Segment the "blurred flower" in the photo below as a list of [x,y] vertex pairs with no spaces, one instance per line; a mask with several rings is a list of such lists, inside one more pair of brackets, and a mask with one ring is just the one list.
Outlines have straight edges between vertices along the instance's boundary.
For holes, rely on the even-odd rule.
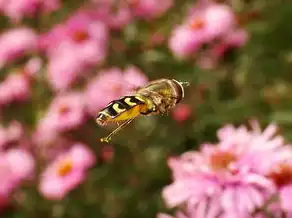
[[236,21],[236,17],[231,7],[225,4],[217,3],[207,0],[200,0],[190,11],[190,13],[185,22],[179,26],[175,27],[169,40],[169,47],[170,49],[176,57],[180,58],[199,57],[199,65],[204,68],[213,68],[226,53],[231,48],[238,48],[244,46],[248,38],[248,34],[244,29],[240,29]]
[[6,152],[6,157],[11,166],[11,171],[16,179],[18,180],[22,180],[27,178],[31,178],[34,172],[35,162],[32,156],[26,151],[22,149],[11,149]]
[[48,131],[48,133],[52,131],[58,132],[62,132],[71,130],[83,124],[86,118],[86,113],[85,102],[83,94],[76,92],[70,92],[66,93],[60,94],[54,98],[49,107],[47,112],[44,116],[40,121],[39,126],[40,129],[44,129]]
[[81,125],[86,121],[86,107],[84,97],[81,93],[77,92],[69,92],[67,93],[60,94],[53,99],[45,115],[39,119],[34,132],[32,136],[32,140],[35,146],[38,150],[39,155],[44,159],[51,159],[56,156],[59,152],[67,148],[71,143],[71,142],[64,137],[62,133],[78,128]]
[[46,12],[46,13],[51,12],[57,10],[60,6],[60,0],[41,1],[39,0],[12,0],[14,1],[6,0],[0,0],[0,11],[12,19],[13,22],[19,22],[24,17],[33,17],[39,14],[39,13]]
[[4,106],[13,102],[21,102],[26,100],[30,98],[31,96],[30,80],[24,75],[20,73],[10,73],[5,79],[1,84],[0,82],[0,106]]
[[146,19],[152,19],[157,18],[161,16],[172,6],[173,6],[173,0],[164,0],[160,1],[152,0],[127,0],[127,2],[131,5],[133,12],[135,16],[140,17]]
[[139,88],[142,86],[143,86],[148,83],[148,79],[146,75],[145,75],[138,67],[131,65],[124,69],[123,75],[125,83],[124,85],[127,86],[129,92],[129,89],[134,89]]
[[23,73],[27,76],[34,78],[40,70],[42,66],[42,62],[40,58],[36,57],[34,57],[30,59],[25,65],[23,71]]
[[55,129],[51,126],[44,126],[41,120],[37,124],[35,130],[32,135],[32,139],[31,140],[34,146],[34,148],[37,152],[38,157],[42,160],[47,161],[51,161],[59,154],[67,150],[72,145],[72,141],[63,134],[62,134]]
[[169,48],[172,52],[176,56],[180,58],[184,58],[188,57],[199,50],[201,46],[205,41],[205,35],[201,34],[201,30],[194,31],[193,29],[187,26],[177,26],[173,31],[170,38],[169,43]]
[[180,104],[175,108],[174,108],[172,112],[172,116],[176,121],[181,122],[185,121],[186,120],[191,116],[192,112],[192,110],[190,106],[186,104]]
[[[268,170],[278,161],[286,160],[292,157],[292,151],[290,147],[285,145],[281,136],[274,136],[276,129],[275,125],[268,126],[265,131],[261,132],[257,123],[253,122],[252,125],[253,129],[250,132],[246,127],[242,126],[238,128],[228,125],[218,131],[219,143],[214,145],[206,144],[202,146],[200,152],[188,152],[177,158],[170,158],[168,163],[173,172],[174,182],[163,190],[163,196],[169,208],[185,204],[186,217],[205,217],[250,217],[257,209],[261,209],[277,191],[275,184],[267,175]],[[203,209],[208,207],[208,210]]]
[[266,207],[264,211],[262,210],[257,211],[252,217],[259,218],[267,218],[272,216],[274,218],[279,218],[283,217],[283,216],[287,218],[291,218],[292,217],[292,213],[284,212],[283,211],[279,203],[277,202],[273,202]]
[[120,29],[124,27],[131,22],[133,17],[132,12],[130,6],[126,1],[122,0],[92,0],[93,3],[92,10],[90,10],[91,15],[98,19],[102,21],[108,26],[113,29]]
[[247,32],[246,31],[242,29],[238,29],[233,32],[231,32],[218,44],[216,44],[210,47],[209,51],[208,51],[201,56],[198,61],[199,66],[204,69],[211,69],[215,67],[217,65],[221,58],[228,54],[229,51],[233,51],[234,49],[239,48],[243,46],[247,43],[248,37],[249,37]]
[[[223,4],[214,3],[210,1],[207,3],[205,3],[205,7],[199,8],[195,8],[188,19],[188,23],[195,32],[198,27],[198,29],[202,28],[206,36],[206,40],[212,40],[223,36],[235,27],[235,23],[236,19],[235,15],[231,7],[227,5]],[[206,1],[202,0],[200,1]],[[203,3],[198,3],[201,4]]]
[[[37,124],[35,130],[35,131],[32,136],[32,140],[35,145],[42,151],[39,152],[46,153],[47,153],[47,150],[50,150],[52,145],[54,145],[54,147],[58,147],[55,145],[59,139],[60,135],[60,131],[59,133],[54,127],[50,125],[46,125],[46,122],[48,122],[48,121],[44,122],[43,119],[40,119]],[[44,151],[46,152],[41,152]]]
[[78,78],[85,75],[84,71],[93,66],[101,63],[106,58],[107,48],[108,30],[105,24],[98,20],[93,18],[85,12],[81,11],[73,15],[66,23],[58,25],[48,33],[41,37],[40,42],[40,48],[46,51],[49,59],[48,68],[48,78],[51,85],[54,90],[64,90],[70,87],[76,80]]
[[1,46],[0,55],[0,69],[4,67],[5,64],[16,59],[21,57],[29,52],[33,52],[37,47],[37,39],[38,37],[34,31],[28,28],[24,27],[19,27],[21,28],[16,28],[8,30],[0,35],[0,48]]
[[274,167],[268,175],[274,182],[279,190],[280,208],[285,211],[292,214],[292,208],[290,203],[292,199],[292,164],[291,159],[286,161],[282,161],[275,165]]
[[102,163],[106,162],[105,163],[111,162],[114,156],[114,149],[112,145],[104,145],[102,146],[101,146],[99,158]]
[[0,174],[1,178],[0,183],[0,196],[7,197],[10,195],[11,191],[13,191],[20,183],[26,179],[30,178],[33,174],[35,165],[33,157],[27,152],[25,150],[17,149],[11,149],[6,152],[1,152],[0,155],[0,169],[1,167]]
[[123,73],[119,68],[114,67],[106,70],[101,71],[96,77],[92,79],[90,83],[89,83],[85,92],[86,100],[88,108],[89,113],[94,117],[98,111],[104,107],[111,101],[125,94],[138,87],[145,85],[148,81],[147,77],[136,67],[132,66],[126,68]]
[[159,2],[154,0],[125,0],[127,1],[121,0],[91,0],[97,6],[91,11],[94,15],[103,21],[112,28],[116,29],[120,29],[131,22],[134,17],[139,17],[148,20],[157,18],[163,15],[173,4],[173,0],[164,0]]
[[6,146],[10,145],[13,143],[14,143],[18,144],[23,143],[24,137],[24,126],[20,123],[17,121],[11,121],[7,127],[0,127],[0,150],[2,150],[6,148]]
[[82,144],[78,143],[74,144],[70,150],[59,155],[45,170],[41,175],[40,179],[39,190],[42,195],[48,199],[57,200],[63,199],[66,195],[69,192],[75,188],[86,179],[86,172],[88,168],[92,166],[95,162],[95,158],[92,152]]

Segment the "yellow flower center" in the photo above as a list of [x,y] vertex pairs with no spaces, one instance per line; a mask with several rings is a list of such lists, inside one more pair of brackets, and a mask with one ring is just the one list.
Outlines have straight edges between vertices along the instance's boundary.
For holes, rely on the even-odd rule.
[[76,31],[73,35],[72,37],[74,41],[78,42],[82,42],[87,39],[89,38],[89,34],[85,31]]
[[228,167],[232,162],[236,161],[236,156],[230,152],[224,151],[220,151],[215,153],[210,157],[210,163],[212,167],[214,170],[218,170],[227,169]]
[[70,108],[66,105],[62,105],[59,109],[60,114],[67,114],[70,110]]
[[198,18],[194,20],[190,23],[190,27],[195,30],[200,29],[202,29],[203,28],[205,24],[203,20],[200,18]]
[[73,164],[71,159],[67,159],[63,161],[59,164],[59,165],[57,169],[57,174],[62,177],[67,175],[71,172],[73,168]]

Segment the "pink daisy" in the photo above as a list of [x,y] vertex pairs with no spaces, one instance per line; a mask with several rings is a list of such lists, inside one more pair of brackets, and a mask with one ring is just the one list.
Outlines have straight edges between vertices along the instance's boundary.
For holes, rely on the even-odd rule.
[[[292,152],[290,148],[284,144],[281,136],[274,136],[276,129],[276,125],[270,125],[262,133],[257,123],[252,122],[253,129],[249,130],[243,126],[238,128],[228,125],[218,131],[219,144],[204,144],[201,148],[199,152],[188,152],[184,154],[179,158],[169,158],[169,165],[173,172],[174,182],[163,190],[163,196],[169,208],[184,205],[184,210],[191,215],[187,215],[187,217],[252,217],[252,215],[257,209],[262,208],[265,204],[277,190],[275,183],[267,175],[268,170],[279,160],[284,160],[292,156]],[[287,189],[283,191],[289,196],[291,194]]]
[[87,169],[93,166],[95,162],[95,157],[93,153],[84,145],[80,143],[75,144],[69,151],[62,153],[45,169],[41,175],[40,179],[39,190],[42,195],[46,198],[54,200],[59,200],[65,198],[66,194],[75,188],[79,185],[85,180],[87,175],[86,173]]

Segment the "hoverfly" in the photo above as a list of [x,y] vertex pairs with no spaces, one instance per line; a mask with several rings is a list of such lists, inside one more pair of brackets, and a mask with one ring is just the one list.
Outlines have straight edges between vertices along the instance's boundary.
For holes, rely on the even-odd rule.
[[101,139],[102,142],[109,142],[112,136],[134,120],[137,117],[141,115],[145,115],[164,114],[174,107],[184,98],[184,88],[190,84],[187,82],[181,82],[174,79],[161,79],[152,81],[145,86],[139,89],[131,95],[123,96],[119,99],[112,101],[104,108],[98,113],[96,120],[97,124],[102,126],[106,125],[110,123],[116,123],[123,122],[107,136]]

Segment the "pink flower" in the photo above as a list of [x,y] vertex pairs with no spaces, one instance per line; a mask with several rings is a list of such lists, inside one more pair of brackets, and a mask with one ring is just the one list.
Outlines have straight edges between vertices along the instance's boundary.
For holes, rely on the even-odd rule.
[[1,46],[0,55],[0,70],[7,63],[21,57],[29,52],[33,52],[36,49],[37,45],[37,37],[36,33],[32,30],[28,28],[24,27],[19,27],[21,28],[17,28],[11,29],[5,32],[0,35],[0,48]]
[[229,51],[233,51],[234,49],[239,48],[243,46],[247,43],[248,37],[249,37],[247,32],[243,29],[238,29],[233,32],[230,32],[221,42],[210,47],[209,51],[208,51],[201,56],[198,61],[199,66],[204,69],[212,69],[217,66],[221,58],[228,54]]
[[182,25],[184,26],[179,26],[175,28],[171,34],[171,36],[169,42],[169,48],[176,57],[181,58],[186,58],[190,56],[196,52],[200,49],[202,44],[206,41],[205,36],[202,32],[201,34],[202,29],[199,28],[196,32],[191,27],[187,26]]
[[44,12],[48,13],[57,10],[60,6],[60,1],[58,0],[43,1],[35,0],[16,0],[10,1],[4,0],[0,0],[0,5],[3,7],[1,7],[4,14],[12,19],[13,22],[20,22],[23,17],[34,17],[37,13]]
[[169,47],[173,54],[178,58],[184,59],[194,57],[198,59],[199,66],[205,69],[214,68],[225,55],[229,51],[232,49],[244,46],[248,38],[248,34],[244,29],[240,29],[236,21],[236,17],[231,7],[225,4],[221,4],[206,0],[200,0],[190,11],[189,15],[184,23],[174,29],[169,40]]
[[102,163],[108,163],[112,161],[114,156],[114,147],[111,145],[103,145],[100,150],[100,153],[99,158]]
[[49,107],[47,112],[40,122],[39,127],[47,130],[51,130],[52,134],[55,130],[57,132],[61,132],[68,131],[77,127],[83,124],[86,118],[86,111],[84,98],[83,94],[76,92],[70,92],[68,93],[60,94],[55,98],[54,98]]
[[40,121],[37,125],[32,135],[32,139],[31,140],[34,146],[34,147],[37,151],[38,157],[45,161],[52,161],[56,156],[62,152],[66,151],[72,145],[72,141],[63,134],[59,132],[51,126],[47,126],[45,125]]
[[200,0],[190,11],[190,13],[185,23],[194,30],[192,31],[199,31],[198,33],[205,35],[206,42],[210,42],[210,40],[217,39],[224,36],[236,27],[236,19],[235,14],[230,6],[223,4],[216,3],[208,0]]
[[197,4],[192,10],[188,18],[185,23],[180,26],[176,27],[173,32],[169,42],[169,46],[173,53],[177,56],[183,58],[187,57],[193,54],[199,50],[203,44],[211,43],[212,40],[223,37],[225,34],[230,32],[235,26],[235,17],[234,13],[230,7],[226,5],[222,4],[213,3],[205,0],[200,0]]
[[124,27],[131,22],[133,17],[130,5],[125,1],[121,0],[92,0],[93,4],[92,10],[90,10],[91,14],[97,19],[101,20],[102,21],[108,26],[113,29],[120,29]]
[[172,116],[176,121],[181,122],[185,121],[186,120],[191,116],[192,112],[192,110],[190,106],[186,104],[181,104],[179,105],[175,108],[174,109],[172,113]]
[[223,36],[231,30],[235,25],[235,15],[231,7],[227,5],[221,4],[210,4],[206,9],[203,20],[204,20],[204,26],[205,30],[209,36],[210,40],[218,37]]
[[12,144],[18,144],[23,143],[24,139],[24,128],[22,124],[17,121],[11,121],[7,127],[0,127],[0,150],[2,150],[6,149],[6,146]]
[[148,83],[148,79],[144,73],[138,68],[135,66],[131,65],[124,69],[123,75],[125,82],[128,87],[128,89],[140,88]]
[[276,164],[274,166],[267,175],[268,175],[268,177],[272,179],[278,189],[279,201],[280,201],[279,208],[280,208],[284,211],[291,214],[292,216],[292,208],[290,203],[292,199],[292,164],[291,159],[289,159],[285,161],[280,161]]
[[272,216],[274,218],[280,218],[284,216],[284,217],[288,218],[292,218],[292,213],[284,212],[283,211],[279,203],[274,201],[275,202],[270,203],[265,209],[266,210],[259,210],[255,213],[253,215],[251,218],[267,218]]
[[40,70],[42,66],[42,62],[40,58],[36,57],[31,58],[27,63],[26,63],[24,67],[23,72],[26,76],[33,78],[35,78],[38,73]]
[[42,37],[40,41],[40,48],[45,50],[49,58],[48,69],[48,79],[53,89],[57,91],[68,89],[76,80],[82,76],[85,76],[84,72],[95,65],[102,63],[106,56],[107,50],[108,29],[104,23],[94,18],[84,11],[82,11],[73,15],[65,24],[61,24],[57,26],[50,32]]
[[152,19],[157,18],[163,15],[173,4],[173,0],[164,0],[160,1],[152,0],[128,0],[132,7],[134,12],[134,15],[145,19]]
[[95,158],[91,151],[83,144],[77,143],[68,151],[61,154],[48,166],[42,174],[40,179],[39,190],[41,194],[45,197],[49,199],[56,200],[60,200],[64,198],[66,194],[75,188],[80,184],[86,179],[86,170],[95,164]]
[[[284,144],[281,136],[275,136],[276,126],[271,124],[262,132],[256,122],[252,122],[252,130],[248,130],[246,127],[242,126],[238,128],[228,125],[218,131],[219,142],[213,145],[209,144],[203,144],[199,152],[188,152],[177,158],[173,158],[169,159],[169,165],[173,172],[173,176],[174,182],[163,190],[163,196],[168,207],[172,207],[186,205],[182,208],[187,217],[239,217],[251,217],[256,210],[263,208],[270,198],[277,193],[277,187],[271,178],[278,178],[273,174],[267,174],[277,162],[286,160],[292,157],[292,149]],[[286,188],[285,192],[289,197],[291,193]],[[284,201],[289,202],[290,198]]]
[[60,136],[60,132],[55,129],[54,126],[48,125],[46,125],[46,122],[48,122],[48,119],[45,123],[42,118],[41,120],[40,118],[39,123],[38,121],[34,134],[33,132],[32,140],[35,145],[38,146],[41,151],[46,151],[42,153],[47,153],[48,148],[49,148],[53,145],[55,145]]
[[0,106],[3,106],[9,104],[13,102],[22,102],[28,100],[31,96],[31,91],[30,82],[28,78],[24,75],[20,73],[10,73],[5,79],[1,84],[0,82]]
[[17,178],[17,180],[22,180],[28,178],[29,178],[33,175],[35,167],[35,162],[32,156],[26,151],[22,149],[11,149],[6,153],[6,157],[11,166],[13,166],[11,170],[12,173],[15,178]]
[[30,178],[33,174],[35,165],[33,157],[26,151],[25,150],[17,149],[12,149],[8,151],[0,153],[0,169],[1,167],[0,174],[1,178],[0,183],[0,196],[8,197],[13,190],[23,181],[26,179]]
[[45,159],[50,159],[55,156],[55,154],[66,148],[69,144],[68,140],[62,137],[62,133],[72,130],[79,127],[81,125],[86,121],[86,109],[85,104],[84,97],[81,93],[75,92],[70,92],[68,93],[59,94],[51,103],[45,115],[38,121],[34,134],[33,132],[32,140],[35,145],[38,149],[39,154]]
[[[231,125],[227,125],[218,131],[218,137],[220,140],[219,146],[224,150],[230,150],[236,154],[236,156],[242,156],[240,164],[244,163],[246,167],[260,174],[265,175],[269,172],[272,167],[280,161],[289,160],[292,156],[292,150],[290,146],[284,144],[284,138],[280,135],[276,135],[277,130],[277,126],[275,124],[271,124],[262,132],[257,122],[253,121],[251,124],[253,131],[249,131],[245,126],[241,126],[236,128]],[[265,161],[268,157],[269,161]],[[261,162],[261,165],[256,163]]]
[[91,80],[87,87],[85,94],[89,113],[94,117],[98,111],[104,107],[111,101],[125,94],[138,87],[145,85],[148,81],[147,77],[137,68],[132,65],[124,70],[124,72],[117,68],[109,68],[111,69],[101,71],[96,77]]

